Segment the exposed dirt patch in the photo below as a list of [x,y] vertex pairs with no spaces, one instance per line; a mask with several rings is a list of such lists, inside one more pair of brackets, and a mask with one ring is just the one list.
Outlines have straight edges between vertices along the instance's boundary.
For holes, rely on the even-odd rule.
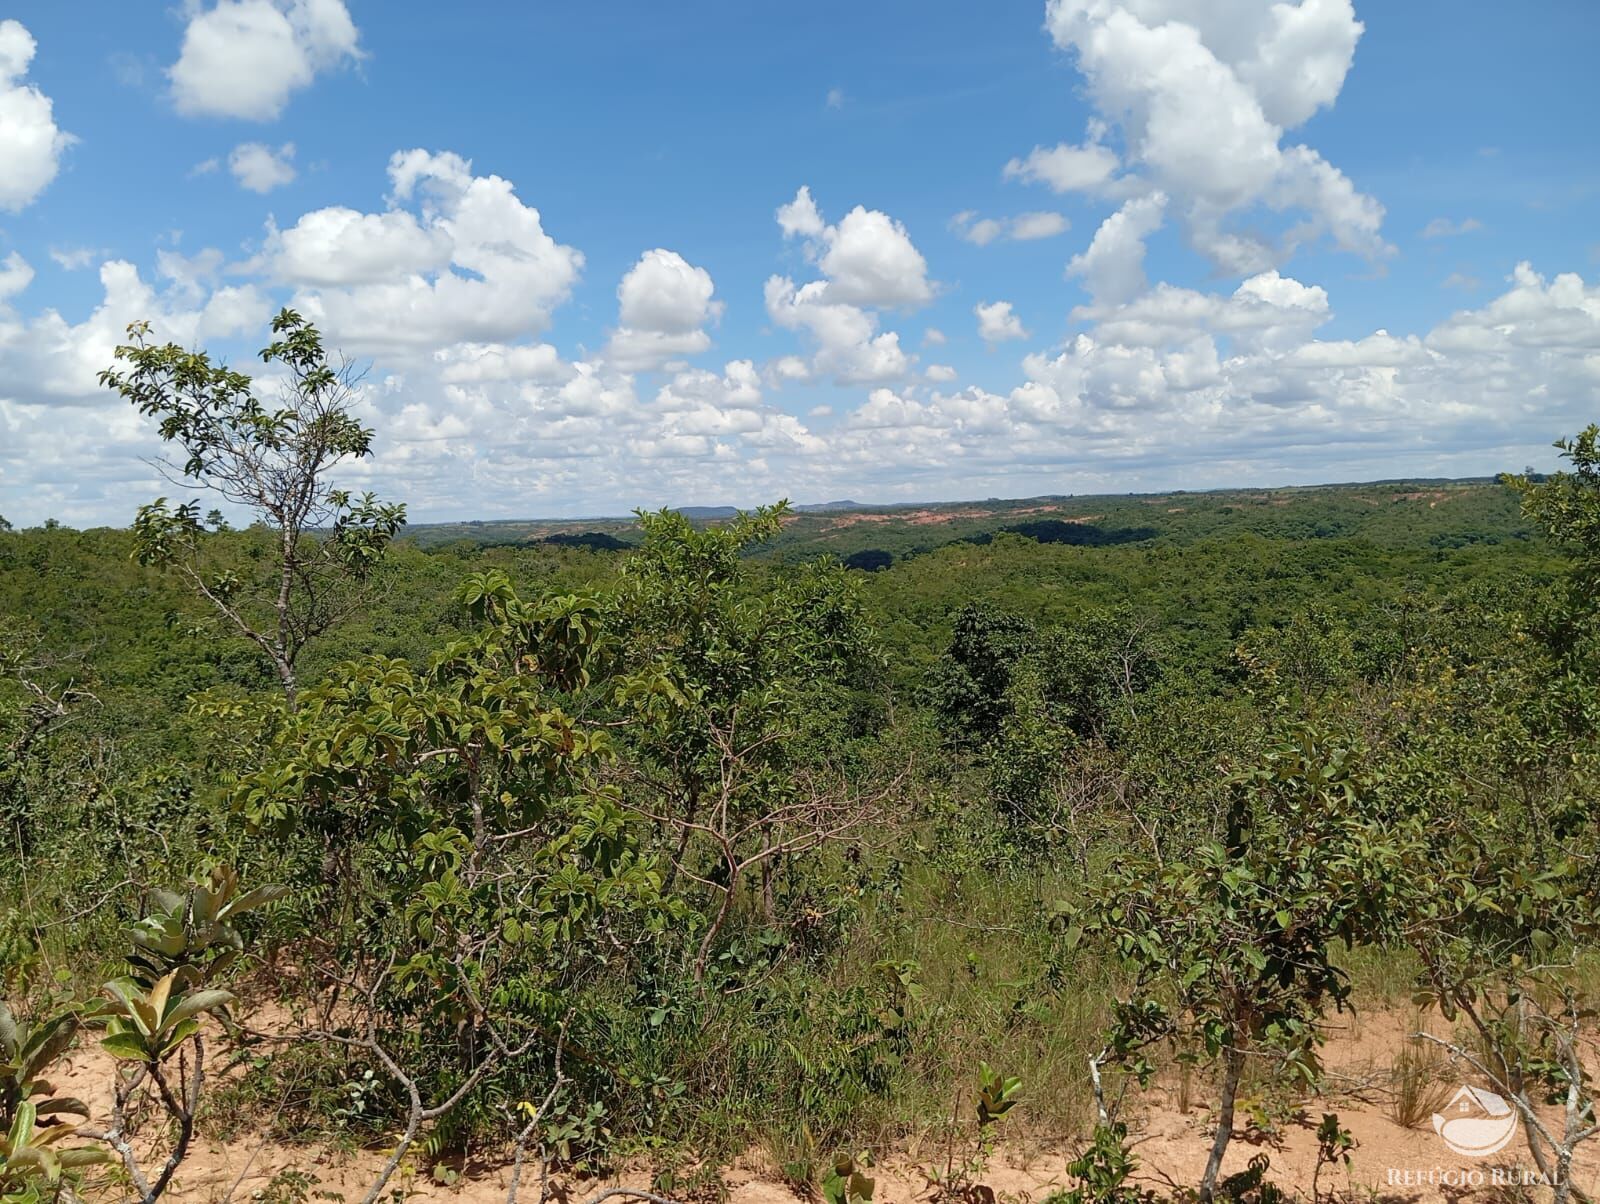
[[918,510],[910,511],[905,514],[906,521],[914,525],[924,525],[948,523],[963,519],[980,519],[997,516],[995,511],[980,509],[963,509],[950,511]]
[[921,526],[943,524],[968,519],[1009,519],[1015,517],[1045,514],[1061,515],[1061,521],[1073,523],[1089,523],[1105,517],[1101,514],[1087,515],[1069,515],[1062,513],[1064,508],[1057,504],[1042,504],[1034,506],[1012,508],[1003,510],[980,508],[941,509],[929,508],[905,509],[889,513],[869,512],[846,514],[830,520],[824,527],[823,531],[833,531],[866,524],[902,523]]
[[[1452,1153],[1425,1118],[1409,1129],[1396,1121],[1394,1062],[1420,1021],[1413,1013],[1375,1011],[1338,1017],[1325,1053],[1328,1094],[1273,1111],[1271,1122],[1251,1123],[1244,1109],[1224,1164],[1224,1174],[1243,1171],[1257,1155],[1270,1159],[1269,1179],[1305,1199],[1317,1164],[1315,1128],[1324,1112],[1336,1112],[1358,1142],[1350,1168],[1324,1168],[1320,1187],[1348,1199],[1414,1204],[1509,1198],[1492,1186],[1495,1174],[1532,1168],[1520,1134],[1499,1154],[1479,1161]],[[312,1175],[311,1192],[337,1192],[352,1204],[361,1199],[385,1159],[386,1151],[345,1151],[286,1145],[248,1131],[228,1141],[200,1138],[177,1178],[171,1200],[225,1204],[283,1198],[284,1172]],[[1189,1102],[1174,1074],[1125,1107],[1142,1183],[1163,1192],[1198,1182],[1212,1134],[1200,1088]],[[1078,1154],[1078,1142],[1021,1141],[1003,1146],[976,1180],[992,1189],[999,1201],[1036,1204],[1073,1185],[1066,1166]],[[907,1204],[938,1199],[937,1180],[950,1156],[944,1140],[928,1138],[879,1155],[875,1204]],[[399,1189],[406,1199],[473,1204],[499,1204],[507,1198],[509,1166],[473,1162],[451,1186],[432,1181],[420,1157],[395,1177],[383,1199]],[[754,1152],[721,1175],[729,1204],[791,1204],[798,1197],[763,1156]],[[110,1111],[111,1060],[94,1047],[74,1054],[64,1074],[55,1075],[59,1089],[84,1098],[102,1124]],[[552,1182],[553,1197],[579,1204],[609,1185],[650,1189],[652,1170],[640,1163],[602,1180]],[[1591,1149],[1582,1162],[1576,1183],[1592,1195],[1600,1188],[1600,1151]],[[530,1169],[518,1197],[528,1204],[540,1199],[537,1173]],[[1451,1071],[1441,1066],[1440,1092],[1452,1088]],[[1449,1175],[1465,1187],[1427,1181]],[[1444,1032],[1436,1019],[1430,1030]]]
[[1448,500],[1454,495],[1448,491],[1438,490],[1430,491],[1415,491],[1395,495],[1393,501],[1428,501],[1431,507],[1440,501]]
[[824,530],[829,531],[851,527],[857,525],[883,523],[892,521],[898,516],[884,513],[857,513],[842,516],[832,519],[825,525]]

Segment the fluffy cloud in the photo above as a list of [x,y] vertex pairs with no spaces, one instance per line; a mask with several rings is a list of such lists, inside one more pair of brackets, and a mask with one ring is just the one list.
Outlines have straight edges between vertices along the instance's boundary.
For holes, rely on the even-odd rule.
[[821,280],[797,287],[789,278],[773,276],[766,283],[764,292],[767,314],[779,327],[808,331],[818,346],[809,371],[819,375],[829,375],[845,385],[895,380],[905,375],[912,363],[900,346],[897,332],[878,333],[878,318],[862,308],[827,301],[828,283]]
[[8,311],[0,300],[0,495],[6,498],[6,513],[39,519],[53,515],[67,520],[123,523],[131,519],[130,499],[158,491],[147,461],[159,451],[152,426],[133,407],[110,397],[98,384],[97,374],[111,363],[115,346],[124,341],[129,321],[149,319],[156,337],[188,345],[226,339],[260,328],[270,313],[268,298],[253,284],[194,291],[186,281],[173,280],[164,292],[151,286],[131,263],[111,260],[100,267],[101,301],[83,321],[73,323],[52,308],[29,317]]
[[677,253],[662,249],[648,250],[623,278],[618,289],[620,327],[612,333],[606,354],[608,360],[625,372],[655,368],[677,359],[701,353],[710,347],[710,338],[702,326],[721,317],[722,304],[713,300],[714,284],[707,270],[689,264]]
[[391,204],[383,213],[363,213],[341,208],[314,210],[285,231],[270,230],[263,262],[274,279],[295,288],[295,305],[345,347],[358,354],[396,353],[456,342],[498,342],[526,337],[546,327],[552,309],[566,300],[585,262],[581,253],[546,234],[538,210],[520,201],[511,183],[496,175],[474,176],[469,162],[454,154],[413,150],[396,153],[390,160]]
[[912,482],[899,495],[915,496],[916,482],[946,479],[955,471],[972,496],[1004,486],[1110,488],[1217,485],[1249,480],[1310,480],[1419,471],[1422,463],[1442,472],[1480,473],[1520,461],[1550,436],[1585,423],[1585,401],[1600,383],[1600,288],[1570,274],[1548,279],[1521,264],[1503,295],[1480,310],[1463,311],[1422,336],[1396,336],[1381,330],[1355,340],[1319,340],[1313,331],[1332,316],[1325,291],[1270,271],[1246,281],[1229,295],[1162,286],[1119,306],[1084,308],[1073,316],[1095,324],[1055,354],[1026,356],[1023,381],[1003,396],[978,389],[927,396],[880,388],[844,420],[827,463],[863,467],[875,458],[881,478]]
[[[1478,473],[1529,461],[1550,438],[1583,425],[1600,380],[1600,287],[1572,274],[1546,277],[1521,264],[1496,297],[1425,330],[1324,339],[1334,311],[1327,290],[1271,267],[1214,289],[1144,284],[1143,242],[1183,200],[1134,188],[1073,265],[1088,289],[1067,342],[1026,358],[1008,383],[963,388],[949,364],[918,368],[876,306],[839,297],[826,220],[805,191],[780,213],[780,224],[806,243],[817,279],[769,278],[763,300],[772,327],[799,332],[806,354],[705,366],[669,363],[658,345],[630,358],[622,332],[699,342],[722,312],[710,274],[663,248],[644,252],[619,284],[613,340],[597,355],[547,332],[584,265],[580,252],[557,242],[512,184],[449,154],[408,150],[390,160],[387,202],[371,211],[319,208],[268,234],[256,258],[232,264],[219,251],[163,249],[152,273],[115,260],[100,267],[103,300],[86,316],[28,307],[33,267],[18,253],[0,258],[0,507],[12,520],[126,521],[131,501],[161,491],[141,459],[156,450],[151,424],[95,384],[130,320],[150,318],[158,338],[216,347],[241,360],[278,304],[293,302],[325,327],[330,344],[371,359],[360,417],[379,431],[377,451],[342,483],[409,500],[418,518],[621,511],[632,505],[860,495],[890,498],[1161,488],[1435,472]],[[1011,304],[985,301],[974,309],[980,335],[993,344],[1021,333]],[[804,419],[773,404],[767,393],[799,380],[821,389],[837,384]],[[635,374],[643,363],[668,370],[646,390]],[[1303,90],[1271,103],[1304,107],[1317,93]]]
[[0,261],[0,304],[25,290],[31,283],[34,277],[34,272],[30,264],[18,253],[13,251]]
[[1245,280],[1231,295],[1202,292],[1164,283],[1138,297],[1122,303],[1085,306],[1072,311],[1074,320],[1093,322],[1100,342],[1141,349],[1177,346],[1205,337],[1227,337],[1237,350],[1280,351],[1305,344],[1332,315],[1326,291],[1270,271]]
[[[750,359],[731,359],[719,372],[680,366],[651,397],[641,397],[630,372],[612,354],[569,359],[552,343],[535,337],[570,290],[583,259],[545,235],[536,210],[520,201],[508,181],[481,175],[455,155],[404,151],[389,163],[390,205],[379,212],[320,209],[269,235],[259,256],[232,264],[218,251],[162,252],[153,282],[120,261],[102,267],[103,302],[86,318],[70,320],[50,309],[27,317],[14,310],[33,274],[20,256],[0,259],[0,483],[8,516],[27,523],[51,514],[69,521],[126,521],[128,502],[162,490],[144,460],[158,450],[151,424],[95,383],[130,320],[149,318],[157,338],[224,348],[236,358],[262,341],[272,308],[288,300],[322,323],[330,344],[373,359],[360,395],[360,417],[379,430],[380,456],[350,467],[341,483],[408,499],[418,514],[449,514],[457,505],[482,514],[672,502],[692,496],[730,502],[782,493],[795,465],[821,457],[827,446],[798,418],[764,402],[761,374]],[[620,330],[678,338],[697,335],[722,312],[708,274],[667,250],[645,252],[618,290]]]
[[[1375,332],[1354,340],[1316,337],[1333,313],[1325,290],[1270,270],[1220,292],[1162,284],[1116,303],[1097,301],[1072,313],[1085,328],[1057,350],[1027,357],[1010,389],[952,388],[954,374],[935,365],[916,382],[862,384],[863,397],[819,408],[826,434],[769,405],[755,364],[736,358],[717,371],[683,367],[645,398],[607,361],[568,360],[549,342],[437,341],[424,354],[382,355],[374,365],[362,417],[380,430],[378,452],[349,483],[409,499],[420,517],[619,511],[634,503],[752,500],[786,493],[825,498],[865,490],[889,497],[1173,487],[1435,471],[1477,473],[1524,462],[1552,437],[1583,425],[1600,378],[1600,286],[1570,274],[1548,278],[1521,264],[1497,297],[1418,334]],[[129,319],[151,317],[160,336],[184,343],[257,337],[273,303],[264,279],[239,282],[205,252],[165,262],[159,288],[123,262],[102,267],[103,303],[79,322],[48,310],[30,317],[17,313],[31,273],[19,256],[0,261],[0,476],[13,520],[126,521],[128,501],[160,489],[138,457],[154,450],[150,424],[94,384]],[[777,305],[828,306],[779,281]]]
[[33,37],[19,21],[8,19],[0,21],[0,165],[0,211],[17,213],[34,201],[57,176],[64,151],[77,140],[56,127],[52,100],[33,85],[23,82],[38,47]]
[[[1384,208],[1308,146],[1285,143],[1285,134],[1336,101],[1362,31],[1349,0],[1231,0],[1198,4],[1181,0],[1049,0],[1046,25],[1058,46],[1073,51],[1099,114],[1087,144],[1039,148],[1005,167],[1011,177],[1118,199],[1166,196],[1194,246],[1224,272],[1244,275],[1278,264],[1306,243],[1326,236],[1343,250],[1377,260],[1393,251],[1380,234]],[[1126,173],[1118,177],[1119,158],[1099,141],[1113,127],[1122,135]]]
[[879,319],[871,308],[915,307],[933,300],[935,289],[927,277],[927,263],[901,224],[882,212],[855,207],[836,225],[827,224],[807,187],[802,186],[792,201],[780,207],[774,215],[785,237],[803,240],[807,256],[821,271],[823,279],[798,286],[791,277],[773,276],[766,283],[764,294],[768,317],[781,328],[807,332],[816,347],[805,376],[830,376],[844,385],[898,380],[910,371],[913,360],[901,349],[897,332],[879,332]]
[[799,237],[807,241],[810,255],[827,278],[827,301],[877,307],[917,307],[933,300],[934,288],[927,278],[927,262],[911,241],[904,226],[883,212],[856,206],[837,225],[826,225],[807,186],[801,186],[794,200],[777,211],[777,220],[786,237]]
[[1167,201],[1164,193],[1156,193],[1129,201],[1099,227],[1088,248],[1070,261],[1067,270],[1069,276],[1081,277],[1098,303],[1114,303],[1128,299],[1144,289],[1146,282],[1144,270],[1145,239],[1162,225]]
[[1004,167],[1005,178],[1044,184],[1059,193],[1082,192],[1094,194],[1107,190],[1121,165],[1117,154],[1105,146],[1092,142],[1081,146],[1063,143],[1051,148],[1036,147],[1025,157],[1012,159]]
[[516,345],[464,343],[441,349],[434,356],[440,380],[447,384],[481,384],[491,382],[520,382],[538,385],[564,384],[577,374],[577,369],[564,361],[555,347],[549,344]]
[[261,142],[243,143],[233,149],[229,157],[229,169],[242,188],[263,194],[290,183],[296,178],[296,171],[292,163],[296,150],[292,143],[286,143],[275,150]]
[[976,212],[968,210],[957,214],[951,219],[951,228],[964,240],[983,247],[999,239],[1014,241],[1032,241],[1053,237],[1065,232],[1071,225],[1063,215],[1053,212],[1027,212],[1012,218],[982,218]]
[[449,231],[436,223],[426,224],[408,210],[396,209],[380,213],[363,213],[340,206],[309,212],[287,231],[269,230],[268,253],[272,274],[280,280],[304,286],[355,286],[438,272],[450,264],[454,241]]
[[265,122],[279,116],[292,93],[309,85],[317,74],[361,58],[358,33],[343,0],[218,0],[212,8],[194,7],[186,28],[178,61],[168,72],[176,108],[185,115],[235,118]]
[[974,309],[980,337],[987,343],[992,345],[1001,341],[1025,339],[1031,337],[1018,316],[1014,314],[1012,303],[1003,300],[991,303],[979,303]]

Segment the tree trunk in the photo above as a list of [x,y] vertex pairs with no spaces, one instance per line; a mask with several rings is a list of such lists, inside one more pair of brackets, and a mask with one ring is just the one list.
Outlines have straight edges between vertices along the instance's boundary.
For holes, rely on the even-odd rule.
[[1205,1204],[1209,1204],[1214,1199],[1216,1184],[1225,1152],[1231,1139],[1235,1110],[1235,1104],[1244,1062],[1244,1053],[1236,1045],[1236,1034],[1231,1034],[1229,1044],[1224,1053],[1224,1075],[1216,1131],[1199,1191],[1200,1200]]
[[277,624],[274,640],[274,658],[288,707],[293,712],[297,701],[297,684],[295,680],[291,647],[291,620],[292,596],[297,547],[297,533],[286,523],[280,537],[279,589],[275,607]]
[[279,660],[276,666],[280,681],[281,688],[290,711],[296,710],[297,702],[297,682],[293,668],[287,661]]
[[714,941],[731,912],[740,876],[737,867],[730,862],[729,869],[729,879],[719,908],[701,943],[693,968],[693,980],[698,985],[702,985]]
[[691,826],[698,818],[699,798],[698,788],[691,788],[688,794],[684,814],[684,822],[680,829],[676,849],[669,863],[668,871],[663,882],[661,893],[665,895],[670,894],[679,871],[680,864],[686,853],[693,830]]

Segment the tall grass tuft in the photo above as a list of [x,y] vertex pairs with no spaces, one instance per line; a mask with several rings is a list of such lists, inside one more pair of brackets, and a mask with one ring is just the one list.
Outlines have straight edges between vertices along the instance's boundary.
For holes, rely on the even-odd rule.
[[1390,1074],[1392,1095],[1388,1113],[1395,1123],[1407,1129],[1422,1127],[1448,1100],[1453,1086],[1448,1076],[1448,1063],[1443,1054],[1425,1042],[1409,1038],[1393,1061]]

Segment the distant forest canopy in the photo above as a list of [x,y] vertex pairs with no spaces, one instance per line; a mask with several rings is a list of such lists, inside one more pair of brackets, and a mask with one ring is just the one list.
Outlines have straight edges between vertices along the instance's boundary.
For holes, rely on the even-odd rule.
[[[1522,573],[1547,579],[1560,560],[1522,518],[1514,491],[1492,483],[1443,481],[1006,502],[791,513],[771,540],[745,550],[758,562],[801,563],[822,555],[864,572],[865,599],[880,616],[899,672],[930,661],[963,600],[978,599],[1047,622],[1063,621],[1085,606],[1131,605],[1158,620],[1179,662],[1209,675],[1227,664],[1237,635],[1252,626],[1285,622],[1304,607],[1316,605],[1358,623],[1376,603],[1417,602],[1429,593]],[[168,574],[133,564],[131,533],[110,528],[81,531],[50,524],[0,539],[0,612],[29,618],[57,647],[85,649],[101,678],[134,691],[137,714],[150,704],[173,708],[197,688],[258,683],[260,668],[248,643],[222,629],[194,642],[175,637],[214,626],[207,605]],[[450,595],[461,576],[479,567],[501,567],[526,588],[583,589],[611,579],[641,536],[634,518],[603,529],[536,524],[516,538],[488,523],[477,539],[453,526],[407,526],[388,554],[382,605],[364,609],[307,651],[315,673],[360,650],[421,657],[439,634],[461,626]],[[210,537],[223,559],[246,565],[266,552],[259,532],[223,530]]]
[[[970,541],[1013,529],[1047,542],[1075,542],[1058,524],[1069,523],[1103,532],[1113,528],[1188,539],[1250,531],[1261,534],[1311,538],[1371,531],[1379,539],[1393,539],[1395,526],[1416,526],[1414,517],[1374,514],[1388,503],[1421,501],[1427,510],[1444,495],[1455,505],[1428,533],[1445,538],[1486,539],[1524,535],[1515,504],[1492,478],[1415,478],[1364,483],[1131,494],[1047,496],[962,502],[867,505],[846,501],[792,507],[781,534],[756,554],[836,555],[842,559],[877,548],[897,558],[929,551],[947,542]],[[483,547],[544,541],[604,549],[603,535],[624,543],[637,542],[639,526],[634,516],[570,519],[485,520],[411,524],[406,536],[424,547],[460,541]],[[737,512],[733,507],[676,507],[695,523],[728,521]],[[1542,476],[1528,469],[1527,478],[1537,482]]]

